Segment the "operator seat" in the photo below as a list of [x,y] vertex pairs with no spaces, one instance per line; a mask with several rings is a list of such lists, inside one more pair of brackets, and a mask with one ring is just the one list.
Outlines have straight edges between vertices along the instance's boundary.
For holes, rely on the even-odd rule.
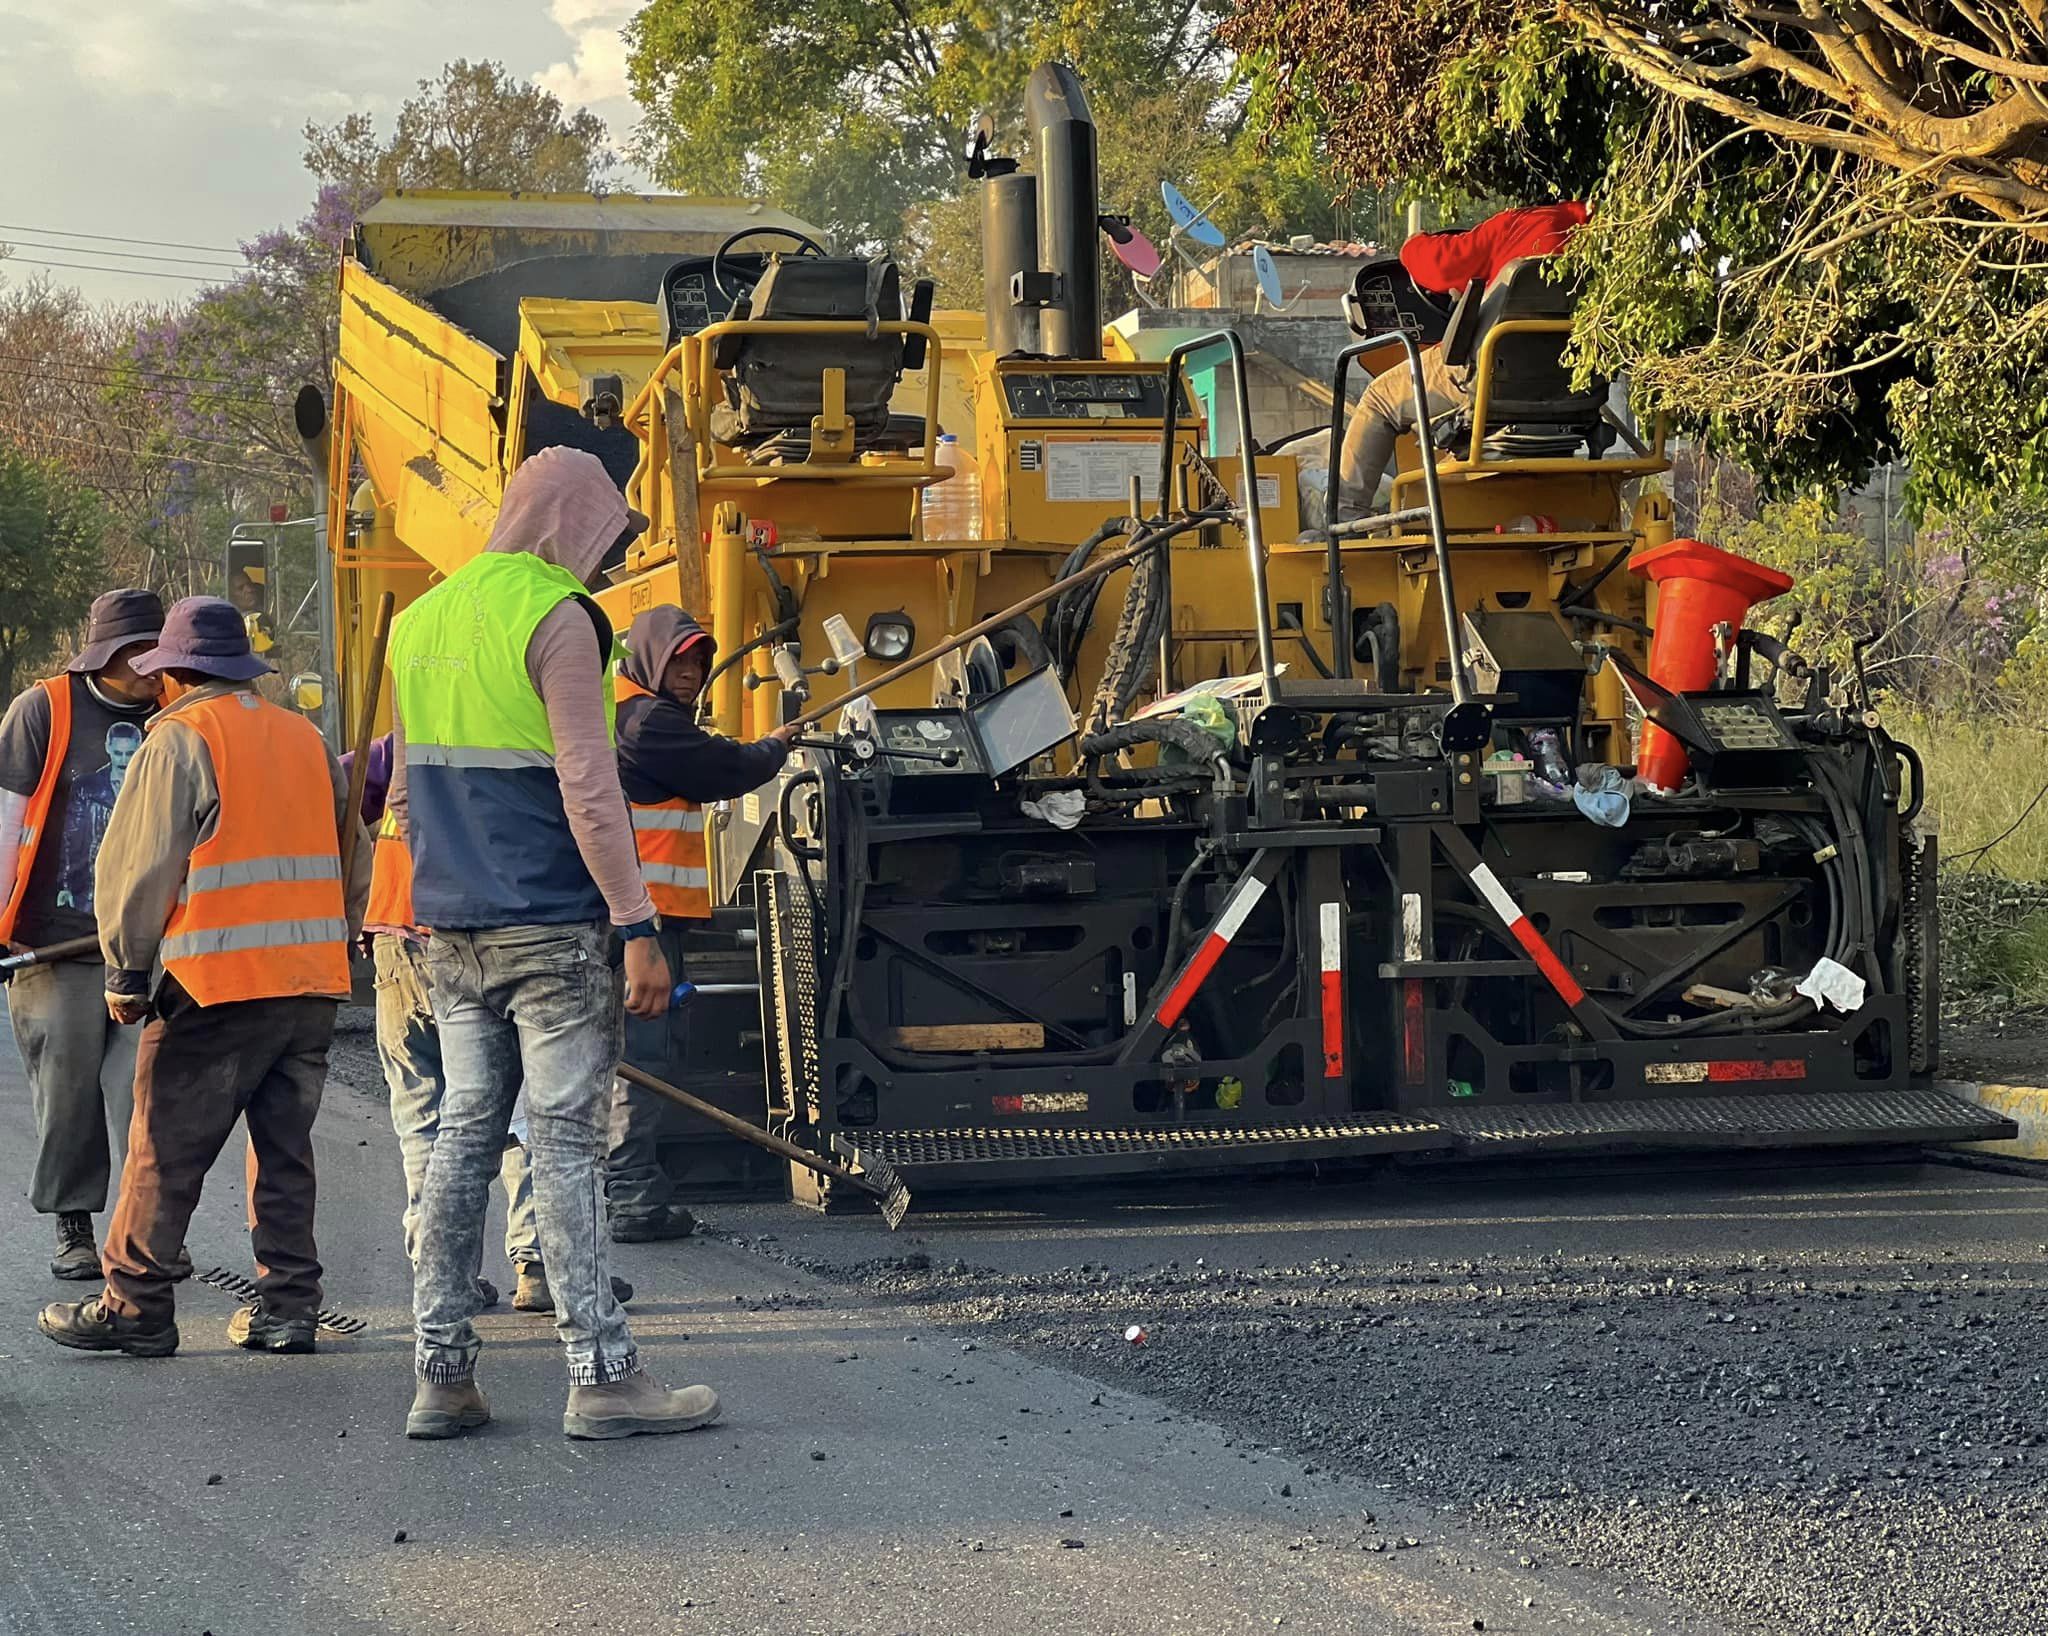
[[[1502,459],[1570,458],[1583,444],[1590,459],[1601,458],[1615,433],[1602,414],[1608,395],[1608,382],[1596,378],[1583,390],[1574,387],[1572,370],[1563,360],[1570,336],[1559,332],[1502,335],[1493,352],[1483,445],[1489,456]],[[1441,342],[1446,365],[1465,374],[1466,389],[1476,404],[1479,386],[1475,371],[1484,339],[1496,324],[1513,319],[1570,319],[1575,307],[1575,292],[1548,276],[1548,258],[1528,257],[1510,262],[1488,285],[1471,284],[1453,311]],[[1455,411],[1435,425],[1437,442],[1446,454],[1463,459],[1472,433],[1470,408]]]
[[[712,360],[722,375],[726,401],[713,407],[710,424],[713,437],[762,458],[783,454],[800,460],[808,449],[813,419],[823,413],[824,370],[837,367],[845,372],[845,404],[859,450],[905,450],[925,439],[923,417],[891,415],[889,401],[905,370],[923,367],[925,342],[922,336],[797,333],[786,335],[740,332],[719,337]],[[883,322],[929,320],[934,292],[930,280],[916,282],[906,309],[897,265],[888,258],[771,255],[758,283],[733,308],[732,317],[770,321],[819,320]]]

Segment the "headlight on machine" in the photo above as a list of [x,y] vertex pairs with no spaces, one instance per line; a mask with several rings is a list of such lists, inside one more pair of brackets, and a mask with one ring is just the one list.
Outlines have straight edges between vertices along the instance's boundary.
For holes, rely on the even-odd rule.
[[873,614],[866,624],[863,644],[867,655],[878,660],[894,662],[907,657],[912,650],[915,634],[914,623],[905,612],[896,611]]

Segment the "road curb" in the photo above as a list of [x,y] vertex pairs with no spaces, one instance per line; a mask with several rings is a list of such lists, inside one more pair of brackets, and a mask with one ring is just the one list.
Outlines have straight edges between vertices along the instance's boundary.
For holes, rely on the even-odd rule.
[[2011,1139],[1953,1143],[1952,1151],[1985,1154],[2001,1158],[2048,1164],[2048,1087],[1985,1082],[1937,1081],[1940,1089],[2006,1116],[2018,1126],[2018,1135]]

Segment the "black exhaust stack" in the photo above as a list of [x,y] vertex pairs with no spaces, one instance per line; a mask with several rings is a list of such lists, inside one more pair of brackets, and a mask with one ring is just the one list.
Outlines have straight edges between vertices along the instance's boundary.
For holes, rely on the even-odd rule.
[[1058,280],[1040,318],[1041,351],[1056,358],[1100,359],[1101,333],[1096,129],[1079,79],[1066,64],[1048,63],[1034,69],[1027,88],[1027,116],[1038,146],[1038,249],[1040,266]]
[[1040,343],[1039,309],[1023,300],[1023,285],[1036,279],[1039,262],[1038,182],[1036,176],[1013,169],[1003,173],[992,169],[984,176],[983,205],[984,300],[989,344],[996,356],[1038,352]]

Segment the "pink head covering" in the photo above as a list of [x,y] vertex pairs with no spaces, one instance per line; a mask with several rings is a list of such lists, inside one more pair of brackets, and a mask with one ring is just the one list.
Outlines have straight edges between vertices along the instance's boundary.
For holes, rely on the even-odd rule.
[[552,446],[527,458],[509,478],[486,551],[505,553],[528,552],[569,571],[588,585],[607,553],[635,516],[598,458],[588,452]]

